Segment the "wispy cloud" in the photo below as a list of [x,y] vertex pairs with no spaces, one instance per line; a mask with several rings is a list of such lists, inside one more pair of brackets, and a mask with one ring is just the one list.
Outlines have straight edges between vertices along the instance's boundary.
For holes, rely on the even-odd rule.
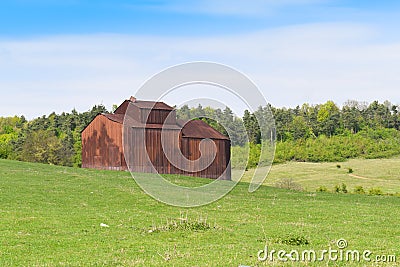
[[241,70],[256,82],[273,105],[284,106],[300,104],[304,102],[316,103],[332,99],[341,104],[347,99],[374,100],[383,100],[388,99],[400,104],[400,78],[398,74],[400,67],[400,40],[381,42],[380,30],[367,25],[353,24],[308,24],[289,27],[285,27],[245,34],[214,37],[158,37],[131,35],[73,35],[0,42],[0,86],[3,92],[0,101],[0,115],[24,114],[31,117],[52,112],[68,111],[74,107],[80,110],[87,110],[91,105],[101,102],[110,107],[130,95],[151,75],[168,66],[184,62],[198,60],[214,61],[227,64]]
[[226,0],[197,0],[191,1],[176,0],[172,1],[161,1],[131,5],[135,7],[142,7],[189,14],[203,14],[216,15],[239,16],[251,16],[260,15],[264,16],[272,14],[280,8],[289,7],[296,7],[315,4],[321,4],[331,2],[328,0],[282,0],[278,1],[274,0],[251,0],[253,1],[239,0],[234,1]]

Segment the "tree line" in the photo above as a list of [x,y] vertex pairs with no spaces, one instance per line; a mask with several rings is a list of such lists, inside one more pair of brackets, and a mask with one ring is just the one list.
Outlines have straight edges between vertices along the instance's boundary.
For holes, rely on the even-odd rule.
[[[223,110],[198,107],[189,109],[186,105],[176,112],[181,118],[205,115],[208,117],[215,117],[234,132],[234,139],[232,153],[243,154],[246,150],[242,147],[249,145],[250,151],[248,167],[255,167],[258,163],[262,142],[271,139],[268,131],[266,136],[262,136],[259,121],[269,119],[272,111],[274,118],[276,130],[274,137],[276,141],[276,149],[274,162],[299,161],[317,162],[328,161],[343,161],[350,158],[382,158],[400,155],[400,106],[386,101],[382,103],[375,101],[370,104],[349,99],[341,108],[331,100],[323,104],[311,105],[306,103],[294,108],[278,108],[270,105],[266,107],[260,107],[254,112],[245,111],[242,118],[234,117],[231,110],[227,108]],[[221,132],[226,134],[226,130],[213,120],[206,118],[202,119]],[[241,122],[245,125],[245,132],[238,126]],[[272,122],[262,122],[268,126]]]
[[80,167],[81,163],[81,131],[100,113],[107,112],[107,109],[102,105],[97,105],[87,112],[79,113],[74,109],[69,113],[56,114],[54,112],[47,116],[39,117],[28,122],[24,116],[4,117],[0,117],[0,158],[43,163],[58,165]]
[[[245,111],[241,118],[237,117],[228,107],[222,110],[199,106],[190,108],[186,105],[176,110],[179,119],[200,118],[219,131],[224,134],[231,133],[233,151],[239,153],[244,146],[250,145],[250,153],[258,155],[263,138],[270,140],[272,136],[276,139],[276,147],[275,162],[282,162],[290,160],[305,161],[338,161],[356,157],[374,158],[379,157],[388,157],[400,154],[400,106],[394,105],[387,101],[380,103],[376,101],[369,104],[364,102],[348,101],[341,107],[337,106],[332,100],[322,104],[315,105],[305,104],[293,108],[261,107],[254,112]],[[0,158],[68,166],[81,166],[81,132],[97,114],[109,112],[103,105],[97,105],[87,111],[80,113],[73,109],[70,113],[57,114],[53,113],[28,121],[24,116],[0,117]],[[272,110],[274,116],[276,128],[276,132],[262,137],[258,119],[269,118]],[[255,166],[258,162],[250,162],[249,167]],[[249,158],[258,158],[254,155]]]

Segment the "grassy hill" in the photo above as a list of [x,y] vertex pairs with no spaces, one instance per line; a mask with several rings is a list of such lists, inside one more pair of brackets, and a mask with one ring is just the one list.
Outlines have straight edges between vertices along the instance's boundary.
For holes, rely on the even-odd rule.
[[[289,178],[298,183],[307,191],[311,191],[315,192],[317,188],[324,186],[331,192],[336,185],[346,184],[349,191],[352,192],[358,186],[362,186],[367,193],[370,188],[377,188],[381,189],[383,193],[395,194],[400,192],[400,157],[386,159],[351,159],[345,162],[312,163],[306,162],[291,162],[283,164],[278,164],[274,165],[263,185],[273,186],[282,179]],[[254,169],[250,169],[245,174],[241,181],[250,181],[251,177],[254,173]],[[351,173],[348,172],[351,168]]]
[[[244,182],[238,184],[233,191],[221,200],[203,207],[186,209],[168,206],[155,201],[140,190],[128,172],[101,171],[0,160],[0,266],[237,266],[241,265],[256,266],[270,265],[281,266],[282,262],[259,262],[256,254],[267,245],[269,249],[289,251],[295,249],[299,250],[312,249],[316,251],[332,248],[337,250],[336,241],[342,238],[348,241],[348,248],[352,250],[370,250],[372,260],[377,255],[396,255],[400,262],[400,229],[398,219],[400,215],[400,198],[391,196],[376,196],[322,193],[296,192],[264,186],[254,193],[248,193],[248,184]],[[289,168],[305,173],[298,178],[305,179],[309,170],[299,171],[300,165],[279,165],[273,166],[272,177],[278,177],[284,171],[283,176],[296,176]],[[315,176],[328,180],[327,173],[339,172],[338,176],[349,178],[343,167],[337,170],[335,165],[329,164],[327,171]],[[167,177],[172,180],[180,180],[187,184],[195,185],[208,182],[207,179],[172,176]],[[372,265],[372,263],[330,262],[323,265],[332,266],[347,266]],[[296,264],[289,262],[286,266],[321,266],[321,262]],[[355,174],[368,176],[355,167]],[[392,179],[382,175],[382,184]],[[381,266],[393,266],[397,263],[388,263]],[[387,166],[383,165],[381,172],[386,171]],[[318,186],[311,181],[310,188]],[[110,227],[101,227],[102,222]]]

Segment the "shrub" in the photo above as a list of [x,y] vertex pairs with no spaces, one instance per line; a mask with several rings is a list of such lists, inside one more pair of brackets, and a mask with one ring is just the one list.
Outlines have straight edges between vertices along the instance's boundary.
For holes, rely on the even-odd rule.
[[337,185],[334,186],[333,192],[338,193],[348,193],[347,187],[346,184],[342,183],[341,186]]
[[[260,163],[260,166],[267,166],[271,164],[273,152],[274,147],[270,146],[268,142],[263,142],[263,144],[255,144],[249,143],[243,147],[239,146],[232,146],[231,151],[231,160],[232,168],[236,168],[248,170],[252,168],[256,168]],[[264,149],[263,155],[261,155],[261,150]]]
[[354,193],[357,194],[365,194],[365,192],[362,186],[356,186],[354,190]]
[[301,184],[294,182],[292,178],[282,178],[282,179],[275,183],[275,185],[276,187],[286,189],[298,191],[302,191],[303,189],[301,185]]
[[333,191],[333,192],[338,193],[342,192],[341,191],[341,189],[339,185],[335,185]]
[[286,239],[281,240],[282,245],[283,244],[290,245],[296,245],[298,246],[303,245],[307,245],[311,243],[303,236],[298,236],[296,237],[290,237]]
[[347,187],[346,184],[342,183],[341,190],[342,193],[348,193]]
[[353,173],[353,169],[352,168],[348,168],[348,172],[349,174]]
[[317,188],[316,191],[317,192],[327,192],[328,190],[325,186],[321,186]]
[[368,193],[370,194],[368,195],[383,195],[383,191],[379,188],[371,188]]

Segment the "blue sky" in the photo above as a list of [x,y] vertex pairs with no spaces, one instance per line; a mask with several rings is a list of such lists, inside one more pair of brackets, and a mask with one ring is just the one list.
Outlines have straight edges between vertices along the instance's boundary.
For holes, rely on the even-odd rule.
[[67,0],[63,1],[51,0],[18,0],[12,1],[6,0],[1,3],[0,18],[0,33],[3,37],[27,37],[60,34],[82,34],[105,33],[136,34],[174,36],[186,36],[232,34],[288,25],[321,22],[350,22],[375,23],[383,25],[391,24],[398,17],[400,4],[398,1],[334,1],[325,0],[241,1],[212,0],[200,1],[123,1],[119,0],[111,1]]
[[[269,102],[276,106],[293,106],[304,102],[319,103],[332,99],[339,105],[350,98],[362,101],[389,100],[396,104],[400,103],[400,1],[333,1],[328,0],[234,1],[221,0],[187,1],[152,1],[26,0],[4,1],[0,2],[0,87],[2,91],[0,102],[0,116],[23,115],[31,118],[55,112],[70,111],[73,107],[82,112],[95,104],[102,103],[108,108],[135,93],[142,83],[152,75],[169,66],[190,61],[213,61],[229,65],[245,73],[257,84]],[[166,99],[173,104],[179,104],[185,100],[177,96]],[[198,90],[192,88],[185,97],[197,97]]]

